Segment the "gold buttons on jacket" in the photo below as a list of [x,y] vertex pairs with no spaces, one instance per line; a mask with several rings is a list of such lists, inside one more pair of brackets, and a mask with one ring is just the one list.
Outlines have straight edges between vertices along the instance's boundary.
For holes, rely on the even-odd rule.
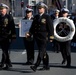
[[36,31],[35,33],[37,33]]
[[40,25],[39,24],[39,26],[40,26]]
[[39,28],[38,28],[39,30],[41,29]]

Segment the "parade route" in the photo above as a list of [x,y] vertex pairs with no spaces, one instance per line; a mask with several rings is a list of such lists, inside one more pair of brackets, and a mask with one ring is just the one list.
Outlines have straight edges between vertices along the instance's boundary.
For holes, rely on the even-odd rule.
[[[1,68],[0,73],[0,75],[76,75],[76,61],[74,60],[76,60],[75,56],[76,58],[76,53],[74,52],[70,53],[72,54],[71,59],[72,57],[72,64],[71,62],[72,67],[70,68],[65,68],[65,65],[61,65],[62,57],[61,58],[61,53],[59,52],[60,53],[56,53],[52,51],[48,51],[49,57],[50,61],[49,59],[50,65],[50,70],[46,71],[45,70],[43,71],[39,70],[42,66],[42,64],[39,66],[36,72],[33,72],[30,68],[30,66],[26,65],[24,65],[26,61],[26,50],[18,50],[14,49],[12,50],[11,48],[10,56],[12,63],[13,67],[8,70],[2,70]],[[38,52],[36,49],[35,54],[35,62],[37,57]],[[1,58],[1,53],[2,53],[0,49],[0,60]]]

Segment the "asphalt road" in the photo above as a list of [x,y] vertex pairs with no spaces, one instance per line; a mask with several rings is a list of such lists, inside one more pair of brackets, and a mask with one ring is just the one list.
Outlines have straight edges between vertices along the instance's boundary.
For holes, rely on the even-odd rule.
[[[71,55],[72,61],[72,65],[71,63],[72,67],[71,68],[67,68],[63,67],[66,65],[61,65],[62,57],[60,52],[58,53],[56,53],[52,51],[48,51],[49,57],[50,61],[49,59],[50,66],[50,70],[46,71],[42,71],[38,70],[42,67],[42,64],[39,66],[36,72],[34,72],[29,68],[31,67],[23,64],[26,62],[26,56],[27,58],[26,54],[26,50],[22,49],[22,50],[15,49],[11,49],[10,56],[12,63],[13,67],[8,70],[0,70],[0,75],[76,75],[76,52],[75,51],[71,53],[72,57]],[[35,54],[35,60],[36,62],[37,55],[38,53],[36,49]],[[2,51],[0,49],[0,58],[1,60],[1,55]]]
[[[62,58],[61,53],[55,53],[52,48],[52,51],[51,49],[51,45],[49,42],[47,49],[49,51],[47,51],[49,55],[49,60],[50,58],[49,62],[50,66],[50,70],[48,71],[42,71],[38,70],[42,67],[42,64],[39,66],[36,72],[33,72],[30,68],[30,66],[26,65],[23,64],[26,62],[27,55],[26,54],[26,49],[25,51],[23,43],[22,38],[19,37],[18,35],[19,35],[18,31],[18,27],[16,30],[17,34],[17,38],[16,41],[13,42],[11,46],[10,57],[10,58],[12,62],[13,67],[8,70],[1,70],[0,68],[0,75],[76,75],[76,48],[72,48],[71,56],[72,60],[72,64],[71,62],[72,67],[70,68],[65,68],[65,65],[61,65]],[[35,46],[35,60],[36,62],[37,55],[38,53],[36,49],[38,48]],[[18,21],[22,18],[15,18],[14,17],[15,21],[16,24],[20,22]],[[1,61],[1,56],[2,52],[0,49],[0,59]]]

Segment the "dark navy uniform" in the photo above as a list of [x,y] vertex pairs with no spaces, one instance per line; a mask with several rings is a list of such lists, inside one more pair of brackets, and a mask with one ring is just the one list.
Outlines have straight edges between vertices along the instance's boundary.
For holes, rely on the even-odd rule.
[[[24,64],[29,65],[33,64],[34,60],[34,42],[33,37],[30,37],[28,38],[25,37],[23,38],[25,47],[27,52],[27,62]],[[28,19],[29,18],[25,17],[24,20]],[[32,16],[30,20],[33,20],[33,18]]]
[[[53,46],[56,53],[57,51],[57,54],[60,50],[60,47],[58,41],[54,39],[53,41],[53,45],[55,46]],[[52,21],[58,18],[59,18],[59,12],[61,12],[57,9],[55,9],[53,14],[51,16]]]
[[[71,15],[70,19],[72,19],[75,25],[76,28],[76,16],[74,14],[73,16]],[[72,40],[73,45],[75,42],[76,44],[76,32]]]
[[[59,42],[60,48],[60,49],[62,56],[63,59],[62,64],[64,64],[67,60],[67,65],[71,65],[71,40],[63,42]],[[64,28],[66,24],[67,23],[63,23],[63,22],[59,24],[60,26],[63,25],[62,28]],[[63,37],[66,36],[68,36],[63,32],[59,35]],[[68,26],[66,26],[65,31],[69,32],[70,30]],[[57,27],[57,29],[58,29],[58,28]],[[59,29],[60,31],[60,28]]]
[[[66,67],[70,67],[71,65],[71,40],[69,40],[65,42],[60,42],[60,49],[62,56],[63,59],[62,64],[65,64],[66,61],[67,63]],[[66,23],[62,22],[61,24],[60,22],[60,26],[65,29],[66,32],[69,32],[70,30],[68,26],[67,27]],[[68,9],[64,8],[62,8],[61,11],[62,14],[68,13],[70,11]],[[64,34],[64,32],[63,31],[60,35],[61,36],[63,37],[68,35]],[[63,17],[64,17],[64,16],[63,15]],[[67,17],[67,16],[66,15],[66,17]],[[59,30],[60,30],[60,29],[59,28]]]
[[[9,55],[9,50],[8,50],[10,46],[10,44],[13,38],[14,40],[16,37],[15,26],[14,21],[11,15],[7,14],[4,15],[0,14],[0,44],[2,51],[2,58],[0,67],[2,67],[3,69],[4,65],[5,64],[6,64],[6,68],[13,66],[11,65],[11,61]],[[0,5],[0,10],[4,9],[5,8],[5,4],[1,4],[3,5]]]
[[[30,29],[30,33],[33,34],[34,39],[36,42],[39,50],[38,59],[37,57],[37,62],[36,62],[34,67],[31,67],[35,72],[37,70],[36,69],[40,64],[41,60],[43,60],[43,63],[44,67],[48,67],[49,65],[49,59],[48,55],[46,51],[47,41],[48,35],[52,37],[53,37],[53,27],[50,17],[46,14],[44,13],[40,18],[40,15],[36,15],[34,18],[34,20]],[[35,70],[34,70],[34,69],[35,69]]]
[[31,27],[28,35],[33,35],[33,37],[37,44],[39,51],[38,55],[37,60],[34,66],[30,66],[30,68],[34,71],[36,71],[37,68],[40,64],[42,59],[43,63],[43,68],[41,69],[45,70],[49,70],[50,69],[49,64],[49,57],[46,51],[46,49],[48,38],[48,36],[50,40],[51,39],[50,41],[52,41],[54,38],[53,34],[54,36],[54,30],[52,22],[50,18],[50,16],[45,13],[45,10],[47,7],[44,3],[40,2],[37,4],[39,14],[35,16]]

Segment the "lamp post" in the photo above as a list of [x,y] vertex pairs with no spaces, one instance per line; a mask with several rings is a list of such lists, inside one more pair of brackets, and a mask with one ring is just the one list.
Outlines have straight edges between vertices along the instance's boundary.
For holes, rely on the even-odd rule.
[[16,0],[12,0],[12,4],[11,2],[12,6],[12,16],[14,16],[14,1]]
[[72,7],[72,12],[75,12],[75,6],[76,6],[74,2],[74,0],[72,0],[71,9]]
[[68,8],[68,0],[62,0],[63,2],[63,7]]
[[24,17],[24,2],[25,1],[21,0],[21,7],[22,11],[21,9],[22,13],[22,17]]

